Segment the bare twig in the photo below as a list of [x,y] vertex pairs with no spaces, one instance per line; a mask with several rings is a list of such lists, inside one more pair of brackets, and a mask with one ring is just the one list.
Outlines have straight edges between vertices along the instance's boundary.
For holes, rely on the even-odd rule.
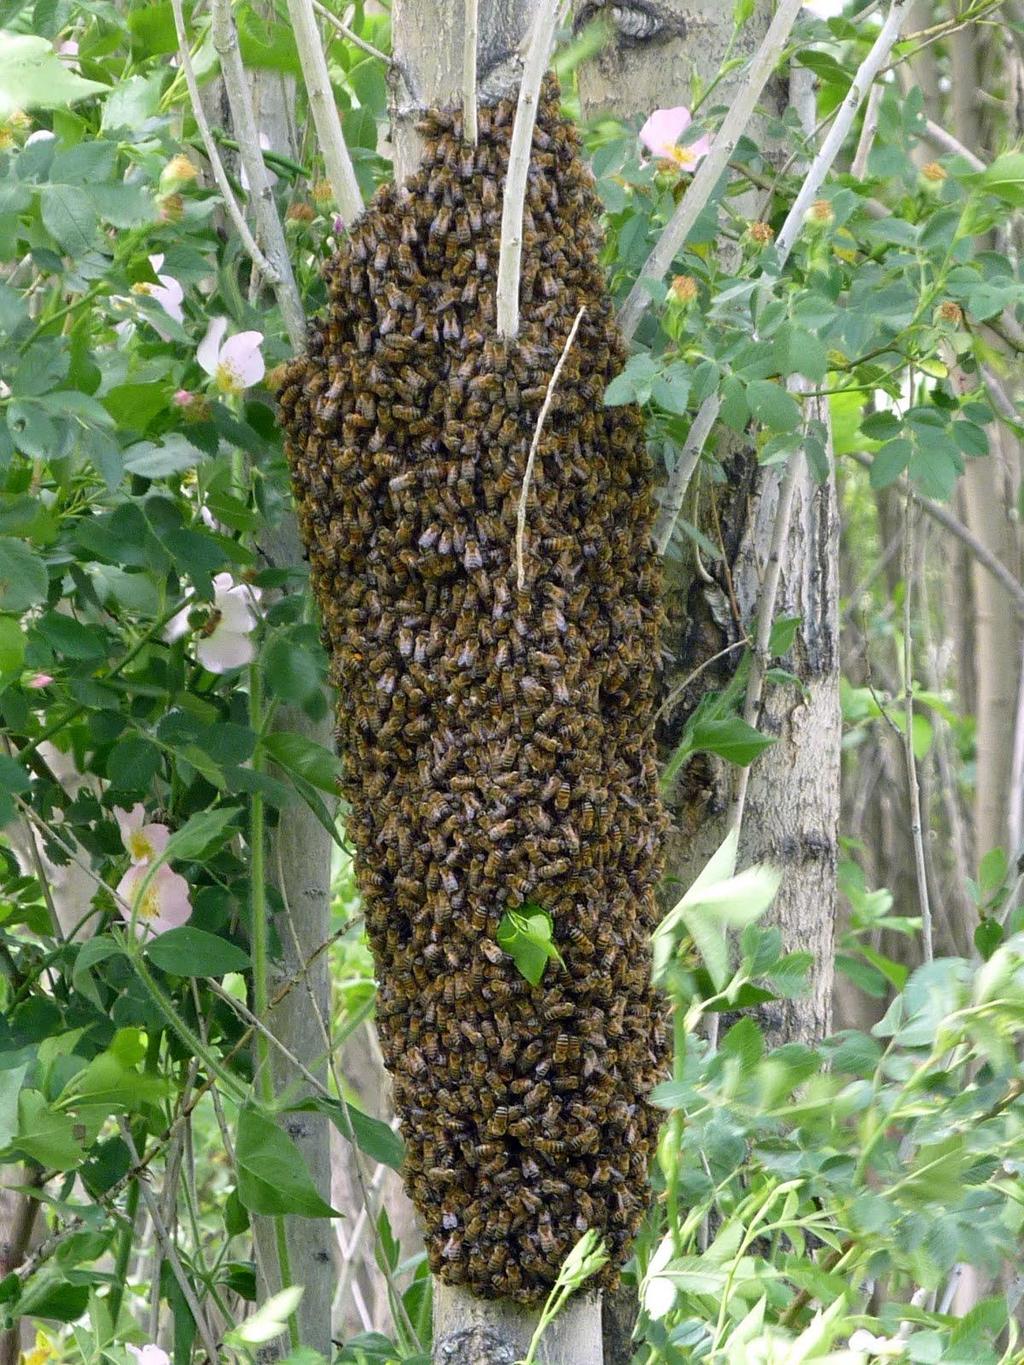
[[986,169],[986,163],[948,131],[932,119],[926,119],[925,124],[925,137],[936,148],[948,154],[961,156],[976,172]]
[[[169,1262],[176,1281],[192,1315],[211,1364],[219,1360],[217,1345],[192,1285],[184,1271],[175,1244],[168,1231],[157,1202],[145,1180],[139,1180],[139,1189],[153,1225],[156,1237],[165,1259]],[[121,1118],[119,1122],[121,1134],[135,1164],[139,1165],[139,1156],[129,1125]]]
[[536,458],[544,425],[560,375],[586,310],[581,306],[575,318],[550,378],[534,431],[524,473],[517,512],[516,549],[517,575],[517,585],[520,590],[525,587],[525,538],[528,496]]
[[910,0],[893,0],[888,14],[870,50],[858,69],[849,90],[820,147],[813,160],[779,234],[777,244],[779,255],[785,260],[803,227],[807,212],[817,197],[825,178],[835,161],[852,126],[858,110],[897,39],[910,7]]
[[[957,538],[995,579],[1011,598],[1017,615],[1024,621],[1024,587],[991,551],[957,518],[947,508],[910,488],[910,495],[928,516]],[[850,457],[865,468],[870,468],[872,461],[869,455],[859,452],[852,452]],[[910,486],[903,481],[900,486],[905,490]]]
[[318,0],[312,0],[314,11],[328,22],[340,34],[348,41],[368,54],[383,62],[388,68],[398,66],[393,58],[356,33],[328,8]]
[[477,46],[478,42],[479,0],[465,0],[465,9],[463,39],[462,90],[463,98],[463,135],[465,142],[475,147],[478,141],[477,97]]
[[288,0],[288,9],[310,108],[325,166],[338,209],[348,228],[359,218],[363,210],[363,202],[343,133],[331,85],[325,54],[316,25],[312,0]]
[[903,615],[903,660],[905,715],[903,739],[910,799],[911,833],[915,858],[915,870],[922,924],[922,936],[925,961],[933,961],[932,923],[923,838],[922,807],[913,737],[914,704],[913,697],[913,660],[911,616],[914,574],[913,546],[914,542],[914,501],[908,492],[904,504],[903,583],[904,592]]
[[862,180],[866,177],[868,159],[878,130],[881,103],[884,95],[884,86],[875,83],[871,88],[856,151],[851,166],[851,174],[857,179]]
[[652,534],[655,549],[660,554],[664,554],[671,540],[677,519],[683,505],[688,487],[706,441],[715,423],[720,407],[720,400],[715,393],[704,400],[693,420],[686,440],[665,489],[663,500]]
[[708,668],[716,662],[738,649],[747,647],[751,642],[746,638],[735,641],[721,649],[704,661],[694,669],[680,682],[674,686],[655,714],[655,723],[671,711],[675,703],[685,692],[690,685]]
[[278,276],[274,267],[258,246],[239,206],[228,178],[202,104],[200,92],[192,63],[181,0],[171,0],[172,9],[179,48],[179,57],[189,94],[192,111],[216,184],[224,202],[225,209],[240,238],[245,251],[256,266],[272,285],[278,284]]
[[242,61],[230,0],[211,0],[211,24],[213,43],[218,55],[241,160],[247,179],[260,239],[275,272],[270,280],[280,307],[287,332],[293,347],[301,350],[306,340],[306,320],[299,292],[292,269],[283,227],[274,199],[261,148],[250,86]]
[[552,50],[559,8],[555,0],[545,0],[537,9],[535,20],[527,43],[522,76],[510,143],[508,168],[504,185],[496,295],[497,329],[502,338],[515,338],[519,327],[519,303],[524,207],[532,141],[540,89]]
[[692,181],[644,265],[620,312],[619,322],[626,339],[632,337],[650,301],[645,282],[663,280],[673,260],[711,196],[736,146],[779,59],[802,4],[802,0],[781,0],[763,41],[751,63],[746,83],[735,99],[713,140],[710,151],[700,164]]

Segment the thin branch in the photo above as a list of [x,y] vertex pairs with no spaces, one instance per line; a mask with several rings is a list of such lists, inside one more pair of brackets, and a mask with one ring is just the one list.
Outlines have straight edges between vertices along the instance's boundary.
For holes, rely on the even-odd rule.
[[873,83],[869,96],[856,151],[851,166],[851,174],[855,179],[862,180],[866,177],[868,159],[876,137],[879,124],[881,103],[884,95],[884,86]]
[[948,154],[961,156],[976,171],[986,170],[986,163],[962,143],[953,135],[933,120],[927,119],[925,123],[925,137],[936,148]]
[[343,132],[331,85],[326,58],[314,17],[313,0],[288,0],[288,8],[311,113],[324,159],[326,172],[339,211],[348,228],[360,217],[364,206]]
[[193,116],[199,131],[210,167],[228,215],[240,238],[243,246],[253,263],[273,286],[278,283],[277,272],[256,243],[234,194],[205,114],[191,58],[181,0],[170,0],[179,47],[179,57],[189,93]]
[[318,0],[312,0],[313,8],[316,13],[326,20],[348,41],[368,54],[383,62],[389,68],[399,66],[394,58],[376,47],[356,33],[324,5]]
[[848,135],[860,106],[867,95],[879,71],[899,36],[901,27],[909,12],[910,0],[893,0],[888,14],[869,52],[858,69],[848,92],[811,165],[778,236],[777,249],[781,259],[785,260],[803,227],[807,213],[817,196]]
[[524,207],[533,134],[541,85],[553,45],[559,7],[555,0],[545,0],[538,8],[525,53],[523,71],[510,143],[508,167],[504,185],[496,298],[498,335],[504,338],[515,339],[519,328],[519,305]]
[[[957,518],[948,509],[910,488],[909,492],[913,499],[929,517],[957,538],[995,579],[1010,597],[1017,615],[1024,621],[1024,587],[991,551]],[[851,458],[869,470],[872,463],[871,457],[861,452],[851,452]],[[909,488],[904,482],[900,487]]]
[[463,37],[462,86],[463,108],[463,137],[465,142],[475,147],[478,142],[477,93],[477,54],[479,21],[478,0],[465,0],[465,11]]
[[654,718],[656,722],[671,711],[676,702],[685,692],[692,683],[708,668],[716,662],[738,649],[747,647],[750,643],[749,639],[743,638],[733,642],[717,652],[695,668],[679,683],[674,686],[657,711]]
[[[165,1258],[171,1266],[172,1272],[191,1313],[211,1364],[218,1361],[219,1357],[216,1342],[190,1281],[185,1274],[175,1245],[160,1212],[157,1202],[145,1180],[139,1180],[139,1186],[141,1195],[149,1213],[157,1240]],[[121,1118],[119,1122],[122,1138],[128,1148],[134,1164],[138,1167],[140,1159],[129,1125]]]
[[802,0],[781,0],[763,41],[751,63],[746,83],[735,99],[713,140],[709,154],[702,160],[690,185],[647,259],[620,312],[619,323],[627,340],[632,337],[650,301],[647,284],[650,280],[662,281],[701,212],[709,200],[736,146],[779,59],[802,6]]
[[543,428],[560,375],[586,310],[584,305],[578,311],[551,376],[537,420],[524,473],[517,512],[516,551],[517,573],[517,586],[521,591],[525,586],[525,539],[528,495]]
[[683,448],[666,486],[663,501],[652,534],[655,549],[659,555],[664,555],[671,540],[677,519],[683,505],[688,487],[706,441],[717,419],[721,401],[717,394],[712,394],[705,399],[693,420]]
[[914,851],[916,880],[922,923],[923,948],[925,961],[931,962],[934,956],[931,913],[923,837],[921,796],[913,738],[914,703],[913,696],[913,662],[911,616],[914,574],[913,545],[914,519],[914,500],[908,492],[904,506],[903,585],[904,591],[903,614],[903,658],[905,717],[903,739],[910,799],[911,833]]
[[304,348],[306,337],[306,321],[301,299],[292,268],[282,223],[278,212],[259,141],[259,135],[249,82],[242,61],[230,0],[211,0],[211,24],[213,43],[218,55],[242,164],[247,179],[260,238],[273,267],[274,276],[270,278],[291,343],[296,350]]

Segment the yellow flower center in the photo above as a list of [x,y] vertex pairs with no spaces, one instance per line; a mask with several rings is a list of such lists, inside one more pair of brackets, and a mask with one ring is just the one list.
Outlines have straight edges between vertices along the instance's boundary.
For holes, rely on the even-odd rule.
[[138,905],[137,914],[140,919],[150,920],[155,919],[159,916],[160,912],[159,896],[155,886],[151,884],[142,897]]
[[671,159],[679,166],[684,169],[688,169],[696,164],[697,158],[691,147],[677,145],[672,148],[671,155]]
[[135,862],[143,862],[155,855],[156,851],[149,839],[142,830],[134,830],[128,836],[127,842],[130,855]]
[[135,283],[131,287],[131,292],[140,295],[151,295],[153,288],[152,282],[140,281]]
[[217,365],[215,379],[216,385],[221,392],[231,395],[238,395],[244,392],[245,387],[236,371],[222,362]]

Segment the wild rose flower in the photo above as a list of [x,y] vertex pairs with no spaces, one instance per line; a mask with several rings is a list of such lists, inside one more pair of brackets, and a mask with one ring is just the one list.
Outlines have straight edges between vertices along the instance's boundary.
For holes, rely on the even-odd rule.
[[173,319],[179,323],[183,322],[184,316],[182,306],[184,291],[182,285],[172,276],[160,273],[165,258],[163,254],[149,255],[149,263],[159,283],[141,281],[132,286],[132,292],[150,297]]
[[265,363],[260,348],[264,335],[256,331],[246,331],[224,340],[228,324],[227,319],[220,317],[211,319],[207,332],[197,349],[196,358],[202,369],[214,380],[221,391],[227,394],[240,394],[264,377]]
[[[120,901],[119,910],[125,920],[131,922],[134,910],[135,929],[140,937],[155,936],[186,924],[192,913],[187,880],[164,863],[153,872],[148,862],[133,863],[115,888]],[[147,878],[149,882],[136,907],[136,900]],[[149,1362],[156,1358],[139,1356]]]
[[46,687],[52,684],[54,680],[53,676],[40,672],[28,679],[25,686],[31,689],[38,690]]
[[687,107],[679,106],[671,108],[655,110],[647,119],[639,133],[640,141],[657,160],[670,163],[685,172],[691,172],[708,153],[711,147],[710,137],[704,135],[683,146],[678,144],[678,140],[692,124],[692,117]]
[[146,823],[144,806],[137,802],[130,811],[115,806],[114,811],[123,843],[134,864],[146,862],[161,854],[166,847],[170,834],[168,826],[158,822]]
[[152,1344],[148,1344],[140,1348],[130,1345],[126,1346],[128,1351],[141,1365],[170,1365],[169,1355],[157,1346]]
[[[259,596],[258,591],[244,584],[235,583],[230,574],[223,573],[213,577],[214,601],[207,620],[201,628],[195,651],[200,663],[211,672],[220,674],[249,663],[254,658],[255,648],[250,636],[258,621],[254,608]],[[191,607],[186,607],[170,620],[165,630],[164,640],[172,641],[184,635],[190,628]]]

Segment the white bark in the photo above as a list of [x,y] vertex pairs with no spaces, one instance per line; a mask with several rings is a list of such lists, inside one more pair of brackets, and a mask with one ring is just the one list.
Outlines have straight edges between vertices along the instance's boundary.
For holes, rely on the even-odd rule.
[[[515,1365],[527,1352],[536,1324],[537,1314],[531,1310],[500,1301],[479,1300],[463,1289],[434,1281],[434,1365]],[[602,1365],[601,1296],[581,1294],[573,1298],[543,1336],[536,1358],[540,1365]]]

